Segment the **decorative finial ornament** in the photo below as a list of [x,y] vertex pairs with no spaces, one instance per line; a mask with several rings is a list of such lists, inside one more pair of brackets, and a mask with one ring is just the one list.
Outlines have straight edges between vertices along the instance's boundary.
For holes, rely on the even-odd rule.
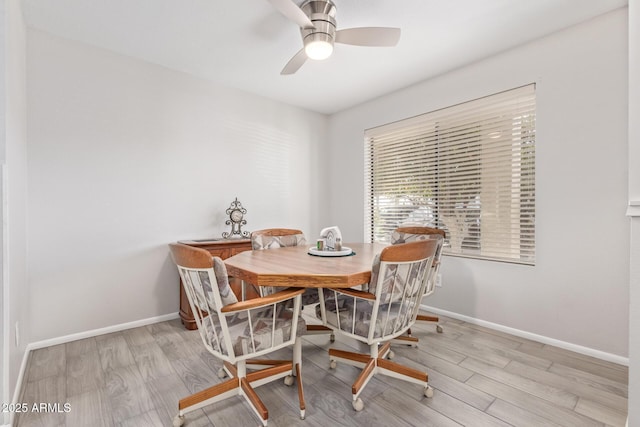
[[226,239],[237,237],[242,237],[249,238],[249,231],[242,231],[240,228],[248,222],[244,219],[244,215],[247,211],[238,200],[236,196],[234,201],[231,203],[230,207],[226,210],[226,214],[229,215],[229,219],[225,221],[226,225],[231,225],[231,232],[222,232],[222,237]]

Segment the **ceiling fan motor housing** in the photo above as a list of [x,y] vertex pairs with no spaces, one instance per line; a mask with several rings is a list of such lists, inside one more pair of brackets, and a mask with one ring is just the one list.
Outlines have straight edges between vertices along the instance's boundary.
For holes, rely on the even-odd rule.
[[309,43],[317,41],[329,42],[333,46],[336,29],[336,22],[335,18],[336,12],[336,6],[331,0],[308,0],[299,7],[309,18],[315,27],[309,28],[301,28],[301,33],[305,47]]
[[401,32],[400,28],[381,27],[359,27],[336,30],[336,6],[333,0],[304,0],[301,5],[297,6],[298,0],[269,0],[285,17],[297,24],[300,29],[304,47],[297,52],[287,63],[280,73],[282,75],[289,75],[294,73],[309,59],[320,61],[328,58],[332,55],[335,43],[357,46],[368,46],[377,47],[394,46],[398,43]]

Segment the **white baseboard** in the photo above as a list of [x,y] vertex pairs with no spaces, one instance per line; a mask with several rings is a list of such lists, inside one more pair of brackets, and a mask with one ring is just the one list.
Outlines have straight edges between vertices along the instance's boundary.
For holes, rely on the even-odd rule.
[[515,336],[550,345],[610,362],[626,366],[629,366],[629,358],[578,345],[548,337],[486,321],[429,306],[421,305],[421,309],[429,312],[464,321],[468,323],[507,333]]
[[135,321],[82,332],[78,333],[30,343],[29,346],[33,350],[70,342],[81,339],[93,337],[109,333],[117,332],[138,327],[161,322],[178,318],[179,316],[178,312]]
[[[26,371],[29,354],[32,349],[30,345],[31,344],[27,344],[23,357],[17,379],[13,397],[12,404],[16,404],[20,398],[24,376]],[[11,411],[9,417],[9,427],[13,425],[15,414],[15,412]]]
[[[13,397],[12,403],[17,403],[22,390],[23,380],[26,371],[29,355],[31,351],[42,348],[74,341],[81,339],[88,338],[138,327],[175,319],[179,317],[179,313],[177,312],[165,315],[153,317],[125,323],[64,336],[27,344],[18,375]],[[12,427],[14,419],[14,413],[11,413],[8,425],[0,425],[0,427]]]

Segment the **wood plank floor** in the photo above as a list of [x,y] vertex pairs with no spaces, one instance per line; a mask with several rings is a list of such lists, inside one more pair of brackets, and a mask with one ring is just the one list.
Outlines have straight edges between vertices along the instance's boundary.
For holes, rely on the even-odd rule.
[[[278,381],[259,387],[257,391],[269,409],[269,426],[474,426],[624,426],[627,409],[628,371],[625,367],[452,319],[440,319],[445,332],[437,335],[433,324],[417,323],[412,333],[421,339],[418,348],[394,345],[395,361],[426,370],[435,392],[432,398],[423,398],[420,386],[378,375],[366,387],[362,395],[365,407],[361,413],[351,408],[351,385],[359,370],[341,363],[335,370],[329,369],[327,350],[330,346],[328,335],[308,336],[303,339],[303,377],[308,413],[304,422],[298,418],[296,389]],[[197,331],[185,331],[178,319],[33,351],[28,362],[21,403],[60,403],[58,412],[54,406],[43,412],[28,412],[17,416],[15,426],[80,427],[170,426],[177,411],[177,400],[221,381],[216,374],[220,363],[204,349]],[[189,414],[184,427],[258,425],[259,421],[239,396]],[[335,348],[366,350],[350,340],[338,338]],[[273,357],[288,358],[291,350],[283,350]],[[65,402],[70,410],[64,411]]]

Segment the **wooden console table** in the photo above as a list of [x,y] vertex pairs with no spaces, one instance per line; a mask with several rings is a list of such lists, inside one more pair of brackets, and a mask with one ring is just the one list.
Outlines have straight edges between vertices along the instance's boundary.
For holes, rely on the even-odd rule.
[[[225,259],[244,251],[250,251],[252,248],[250,239],[209,239],[207,240],[187,240],[177,242],[206,250],[213,255]],[[192,330],[197,329],[197,325],[186,295],[180,281],[180,304],[179,315],[183,324],[187,329]],[[242,285],[241,280],[230,277],[230,285],[236,296],[240,299]],[[259,296],[253,287],[247,287],[246,292],[246,298],[251,298]]]

